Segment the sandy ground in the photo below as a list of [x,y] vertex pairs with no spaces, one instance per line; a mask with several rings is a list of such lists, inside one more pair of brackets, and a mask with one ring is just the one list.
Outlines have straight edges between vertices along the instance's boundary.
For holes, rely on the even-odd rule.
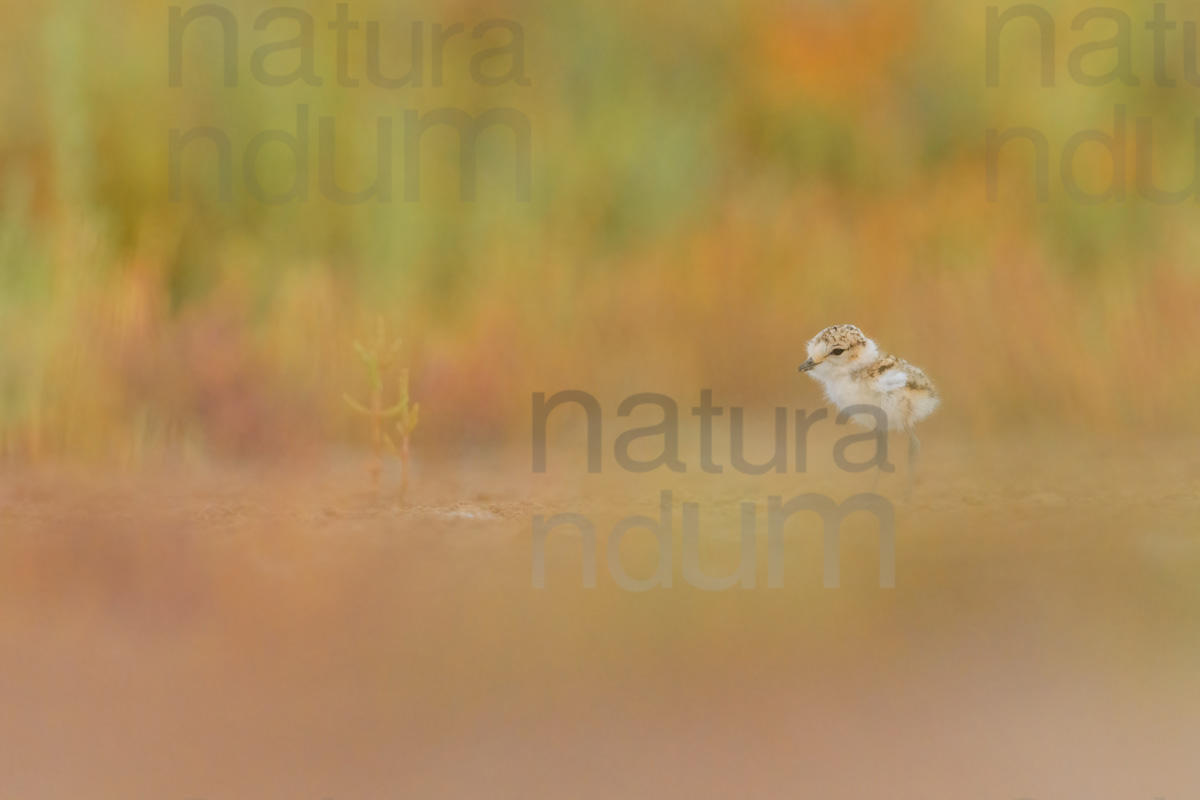
[[[701,505],[701,561],[713,575],[731,571],[738,553],[738,503],[754,501],[765,518],[766,497],[818,490],[839,499],[870,486],[865,476],[840,474],[816,458],[805,475],[742,476],[685,474],[584,473],[577,455],[553,453],[548,475],[532,475],[528,448],[421,464],[407,509],[367,499],[354,461],[105,476],[50,470],[5,473],[0,489],[0,796],[29,799],[378,800],[382,798],[954,798],[958,800],[1185,800],[1200,796],[1200,454],[1197,442],[1079,442],[1029,436],[981,444],[929,444],[916,500],[897,506],[896,589],[879,589],[875,527],[862,514],[846,522],[839,589],[822,588],[820,536],[816,521],[796,522],[786,537],[785,587],[766,589],[765,524],[759,517],[757,588],[703,593],[682,579],[676,514],[673,588],[633,594],[616,586],[603,557],[605,534],[622,516],[656,513],[660,489]],[[532,517],[566,511],[586,514],[601,530],[598,587],[583,589],[579,537],[553,534],[547,552],[547,589],[532,589]],[[653,573],[659,552],[649,533],[637,532],[620,548],[624,567],[640,578]],[[899,477],[880,484],[894,494]]]

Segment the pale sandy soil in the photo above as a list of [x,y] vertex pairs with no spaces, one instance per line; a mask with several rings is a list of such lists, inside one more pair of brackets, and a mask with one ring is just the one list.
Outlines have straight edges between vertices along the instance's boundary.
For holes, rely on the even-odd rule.
[[[605,532],[623,515],[655,512],[660,488],[701,504],[704,567],[715,574],[730,569],[737,551],[737,504],[814,490],[840,498],[868,487],[867,478],[834,474],[820,457],[806,476],[708,476],[672,475],[582,474],[581,460],[553,453],[550,475],[531,475],[528,448],[421,464],[407,510],[365,500],[354,461],[103,477],[53,470],[4,473],[0,489],[0,795],[6,798],[285,800],[416,798],[954,798],[958,800],[1183,800],[1200,796],[1200,459],[1196,442],[1081,442],[1031,437],[951,446],[931,438],[917,500],[898,507],[897,588],[879,590],[873,527],[857,517],[845,525],[841,589],[822,589],[820,537],[814,522],[799,523],[787,539],[785,588],[767,590],[761,525],[757,589],[704,594],[682,581],[676,516],[675,587],[639,594],[619,590],[601,552],[599,588],[581,589],[579,544],[566,535],[550,540],[546,590],[531,589],[532,515],[584,512]],[[622,561],[633,575],[652,573],[656,549],[648,534],[634,534],[623,544]]]

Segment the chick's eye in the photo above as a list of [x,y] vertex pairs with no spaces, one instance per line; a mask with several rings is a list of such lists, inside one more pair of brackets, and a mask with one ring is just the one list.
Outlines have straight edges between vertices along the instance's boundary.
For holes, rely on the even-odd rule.
[[840,355],[844,352],[844,348],[836,348],[830,351],[830,355],[836,356]]

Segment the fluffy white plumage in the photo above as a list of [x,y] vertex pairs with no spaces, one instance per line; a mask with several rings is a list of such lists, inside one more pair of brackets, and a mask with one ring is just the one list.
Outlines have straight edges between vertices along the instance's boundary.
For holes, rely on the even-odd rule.
[[[841,411],[856,405],[875,406],[886,414],[889,430],[903,430],[909,438],[910,490],[920,446],[914,431],[915,424],[930,415],[940,403],[935,387],[922,370],[900,358],[882,353],[876,344],[853,325],[840,325],[826,328],[807,343],[807,359],[799,368],[821,385],[828,400]],[[863,425],[873,424],[873,419],[864,415],[854,418]]]

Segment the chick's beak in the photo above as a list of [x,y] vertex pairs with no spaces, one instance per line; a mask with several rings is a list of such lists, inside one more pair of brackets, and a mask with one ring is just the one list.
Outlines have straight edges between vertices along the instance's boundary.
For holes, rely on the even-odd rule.
[[816,366],[816,362],[812,358],[808,358],[804,363],[799,366],[798,371],[803,373],[812,369]]

